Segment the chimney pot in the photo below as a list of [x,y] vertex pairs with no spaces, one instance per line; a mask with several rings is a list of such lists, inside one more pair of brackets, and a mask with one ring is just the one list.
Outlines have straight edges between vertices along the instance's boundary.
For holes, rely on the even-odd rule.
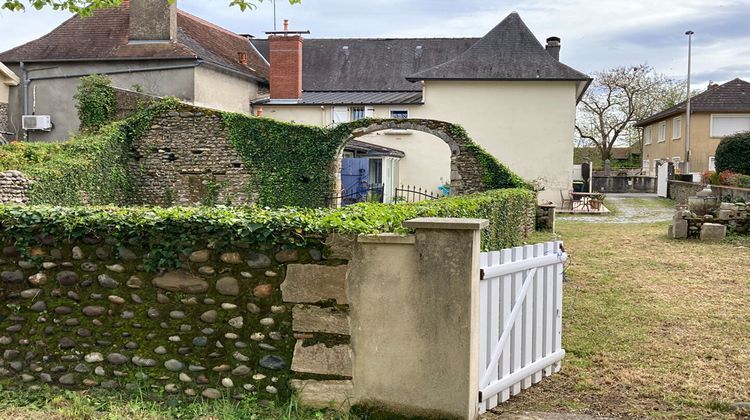
[[547,43],[545,47],[546,51],[555,59],[559,61],[559,56],[561,45],[560,41],[561,41],[559,37],[552,36],[554,37],[549,37],[546,41]]
[[247,65],[248,63],[248,54],[245,52],[238,52],[238,61],[240,64]]
[[288,19],[284,19],[283,23],[284,31],[287,32],[288,32],[289,21]]

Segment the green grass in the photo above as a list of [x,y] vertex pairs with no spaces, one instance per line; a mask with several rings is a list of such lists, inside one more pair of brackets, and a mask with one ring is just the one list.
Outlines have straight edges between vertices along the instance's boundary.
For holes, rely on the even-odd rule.
[[[558,233],[571,257],[564,286],[563,345],[567,353],[560,373],[515,397],[500,407],[501,413],[540,410],[631,417],[729,418],[735,414],[728,411],[732,403],[750,399],[750,307],[746,303],[750,281],[750,236],[733,236],[720,243],[704,243],[693,240],[669,240],[666,236],[668,223],[642,223],[624,224],[588,223],[566,220],[558,222]],[[671,206],[671,202],[648,200],[638,206]],[[536,233],[531,241],[550,240],[550,234]]]
[[156,401],[150,389],[140,389],[129,394],[116,394],[99,391],[77,392],[50,388],[46,387],[38,391],[27,391],[5,390],[0,391],[0,419],[44,418],[48,420],[77,420],[100,419],[114,420],[137,419],[168,419],[243,420],[268,419],[291,420],[326,419],[337,420],[356,419],[351,415],[334,411],[321,411],[302,408],[295,398],[288,402],[278,405],[273,402],[269,404],[260,402],[252,398],[247,398],[239,401],[228,399],[206,402],[199,399],[185,401],[168,397],[163,401]]

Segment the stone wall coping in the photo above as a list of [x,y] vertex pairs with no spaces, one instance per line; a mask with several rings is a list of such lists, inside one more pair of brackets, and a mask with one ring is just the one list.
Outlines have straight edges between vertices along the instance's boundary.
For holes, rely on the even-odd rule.
[[543,208],[554,208],[558,207],[554,204],[550,203],[551,204],[538,204],[538,207]]
[[423,218],[417,218],[406,221],[402,224],[406,227],[416,229],[427,229],[450,230],[479,230],[489,226],[489,221],[485,219],[455,218],[447,218],[425,217]]
[[377,243],[400,244],[406,244],[408,245],[415,244],[415,235],[404,235],[392,233],[383,233],[381,234],[363,234],[358,236],[357,242],[362,243]]

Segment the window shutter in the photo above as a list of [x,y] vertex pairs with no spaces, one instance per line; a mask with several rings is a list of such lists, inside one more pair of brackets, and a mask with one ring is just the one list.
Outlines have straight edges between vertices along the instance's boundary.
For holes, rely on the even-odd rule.
[[344,123],[349,121],[349,111],[348,107],[333,107],[333,123],[336,124]]
[[365,118],[374,118],[375,112],[375,111],[374,107],[368,106],[366,107],[365,108]]

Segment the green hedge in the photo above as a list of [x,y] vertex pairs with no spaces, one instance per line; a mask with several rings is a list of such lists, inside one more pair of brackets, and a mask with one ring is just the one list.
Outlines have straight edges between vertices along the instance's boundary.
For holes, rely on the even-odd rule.
[[716,172],[730,171],[746,175],[750,175],[750,131],[739,133],[723,138],[717,147],[715,155],[716,157]]
[[87,237],[111,238],[122,244],[138,243],[151,249],[147,261],[147,268],[153,271],[173,265],[180,255],[188,255],[196,244],[211,240],[218,246],[237,241],[250,245],[274,244],[291,247],[304,246],[312,239],[317,240],[330,233],[350,234],[392,232],[406,232],[402,222],[415,217],[465,217],[490,219],[490,225],[482,234],[483,249],[495,249],[520,244],[524,238],[524,225],[533,228],[534,193],[524,189],[506,189],[426,202],[389,205],[364,203],[340,209],[285,208],[273,209],[257,207],[184,207],[158,208],[14,206],[0,206],[0,236],[15,239],[19,248],[28,249],[47,237],[52,237],[54,241],[75,240]]

